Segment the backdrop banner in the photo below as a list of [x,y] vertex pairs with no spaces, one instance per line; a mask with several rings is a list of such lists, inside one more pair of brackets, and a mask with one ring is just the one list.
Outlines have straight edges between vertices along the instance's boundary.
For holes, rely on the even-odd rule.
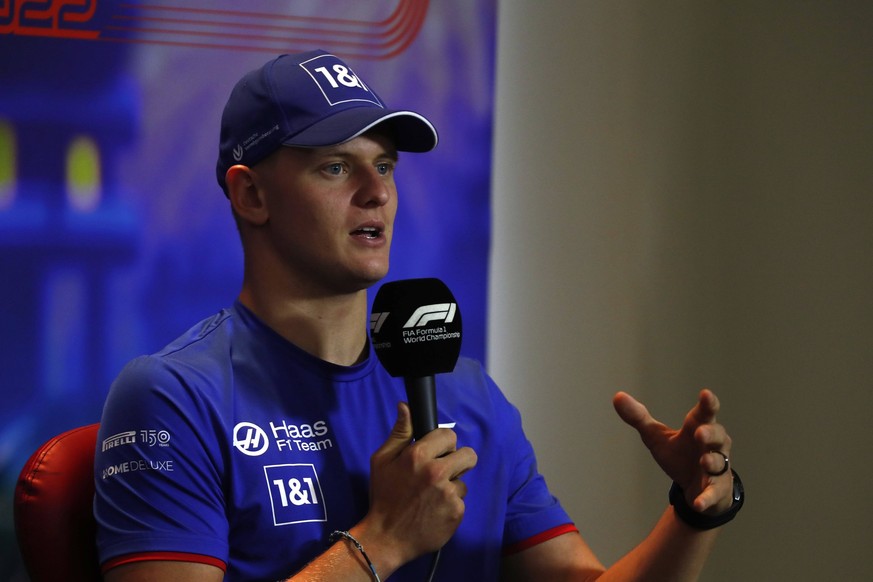
[[[454,293],[464,317],[463,354],[484,361],[487,270],[490,230],[490,183],[496,0],[332,0],[250,0],[243,4],[224,0],[153,0],[147,3],[97,0],[0,1],[0,374],[4,404],[0,409],[0,472],[3,498],[10,501],[16,476],[28,455],[43,441],[67,428],[98,421],[109,385],[125,363],[136,355],[155,352],[199,320],[233,303],[241,285],[242,253],[228,203],[215,181],[219,120],[224,103],[235,80],[278,54],[323,48],[347,61],[390,107],[416,110],[435,122],[441,140],[435,152],[402,155],[398,172],[399,208],[389,280],[418,277],[440,277]],[[0,579],[14,579],[20,570],[9,502],[0,504]]]

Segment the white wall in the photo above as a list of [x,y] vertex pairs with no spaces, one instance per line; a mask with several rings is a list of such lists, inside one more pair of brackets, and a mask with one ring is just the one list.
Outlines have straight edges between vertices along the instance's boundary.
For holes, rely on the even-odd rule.
[[747,507],[725,530],[704,574],[704,580],[863,580],[873,569],[871,554],[873,413],[873,258],[873,5],[868,2],[689,2],[510,0],[500,2],[493,208],[494,233],[489,316],[489,369],[521,410],[545,475],[603,561],[612,562],[646,533],[665,505],[668,485],[633,431],[615,416],[609,398],[619,388],[635,393],[662,420],[676,425],[703,386],[712,387],[723,400],[722,419],[735,439],[733,459],[748,488]]

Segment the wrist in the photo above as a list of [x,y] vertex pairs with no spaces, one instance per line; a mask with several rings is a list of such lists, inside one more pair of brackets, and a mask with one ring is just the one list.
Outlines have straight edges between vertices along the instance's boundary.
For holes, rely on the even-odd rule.
[[728,510],[717,515],[708,515],[695,511],[687,502],[682,488],[674,482],[670,489],[669,498],[671,504],[677,517],[686,524],[698,530],[707,530],[716,528],[731,521],[741,509],[744,503],[744,487],[738,474],[731,469],[733,480],[732,503]]
[[378,527],[372,527],[372,524],[367,524],[365,520],[354,526],[349,531],[359,542],[363,546],[382,580],[386,579],[405,563],[400,550],[396,544],[391,541],[390,537],[381,532]]
[[367,569],[375,582],[382,582],[377,570],[374,564],[363,546],[357,538],[348,531],[340,530],[335,530],[329,537],[329,541],[333,544],[338,542],[351,544],[364,560]]

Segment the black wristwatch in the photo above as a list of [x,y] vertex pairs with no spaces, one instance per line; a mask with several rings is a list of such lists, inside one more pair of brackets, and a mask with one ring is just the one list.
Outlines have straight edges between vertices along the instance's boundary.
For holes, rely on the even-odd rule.
[[687,503],[682,489],[674,482],[670,489],[669,500],[677,516],[688,525],[699,530],[708,530],[721,526],[733,519],[743,506],[744,500],[744,487],[738,474],[731,468],[733,479],[733,501],[731,507],[724,513],[712,516],[695,511]]

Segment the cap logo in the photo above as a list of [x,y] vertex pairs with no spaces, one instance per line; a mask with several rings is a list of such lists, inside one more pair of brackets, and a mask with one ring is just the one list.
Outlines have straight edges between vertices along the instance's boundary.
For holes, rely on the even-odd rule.
[[299,64],[313,80],[327,101],[330,106],[357,101],[370,102],[379,107],[385,107],[375,95],[352,70],[335,56],[329,54],[316,57]]
[[233,150],[232,154],[235,161],[239,162],[242,159],[244,151],[242,145],[238,144]]

